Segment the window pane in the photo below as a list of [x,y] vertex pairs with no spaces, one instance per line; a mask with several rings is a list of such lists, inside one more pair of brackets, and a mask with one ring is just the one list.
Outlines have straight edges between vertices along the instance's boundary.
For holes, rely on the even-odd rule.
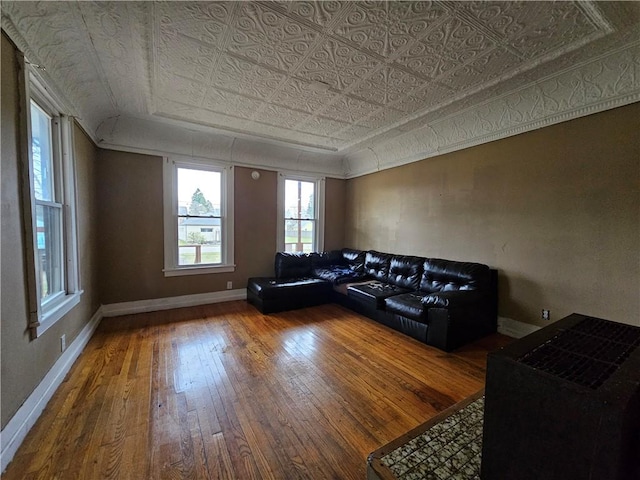
[[61,214],[62,212],[60,207],[52,206],[36,205],[37,266],[41,291],[41,301],[43,302],[54,295],[64,290],[63,283],[63,274],[61,225],[62,221]]
[[314,192],[315,186],[314,182],[309,182],[287,179],[285,182],[285,218],[292,218],[315,219],[315,207]]
[[311,252],[315,249],[313,243],[315,236],[315,221],[303,220],[285,220],[285,251],[290,252]]
[[220,216],[221,208],[221,172],[183,168],[178,168],[177,176],[178,196],[178,215]]
[[33,156],[34,190],[36,200],[54,201],[54,186],[51,129],[51,118],[32,101],[31,106],[32,156]]
[[184,168],[177,168],[178,196],[178,265],[217,264],[222,263],[222,247],[221,240],[222,236],[221,201],[221,172]]

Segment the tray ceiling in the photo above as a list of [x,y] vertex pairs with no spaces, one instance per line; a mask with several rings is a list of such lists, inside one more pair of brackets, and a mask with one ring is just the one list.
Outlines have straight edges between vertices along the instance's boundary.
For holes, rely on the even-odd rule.
[[450,116],[490,97],[533,84],[611,48],[603,39],[638,25],[633,5],[579,2],[367,2],[306,1],[219,2],[2,2],[3,26],[32,63],[40,64],[92,136],[108,120],[122,116],[154,119],[202,128],[212,127],[225,135],[277,140],[285,144],[328,152],[351,152],[417,127],[445,114]]

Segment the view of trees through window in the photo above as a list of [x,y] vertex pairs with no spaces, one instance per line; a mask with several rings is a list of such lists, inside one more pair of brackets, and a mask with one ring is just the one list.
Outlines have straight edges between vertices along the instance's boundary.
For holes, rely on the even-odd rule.
[[314,244],[316,223],[315,208],[315,182],[287,179],[285,181],[285,210],[284,214],[285,228],[285,251],[292,252],[312,252],[314,249]]
[[178,203],[178,265],[207,264],[220,264],[222,260],[222,228],[221,205],[221,186],[222,176],[219,171],[215,171],[180,167],[177,171]]
[[35,102],[31,100],[31,156],[33,177],[32,186],[35,204],[36,222],[36,263],[40,293],[40,301],[43,303],[64,292],[64,276],[62,216],[62,205],[58,200],[56,193],[54,155],[52,137],[52,118]]

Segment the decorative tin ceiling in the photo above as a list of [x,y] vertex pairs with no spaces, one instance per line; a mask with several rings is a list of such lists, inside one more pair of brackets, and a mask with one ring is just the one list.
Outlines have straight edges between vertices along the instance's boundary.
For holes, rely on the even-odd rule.
[[587,48],[596,41],[634,23],[620,15],[606,15],[616,10],[611,5],[585,2],[373,2],[367,1],[159,2],[2,2],[3,25],[31,62],[42,65],[63,96],[67,98],[92,134],[108,119],[117,116],[162,119],[215,128],[229,135],[247,135],[330,152],[352,151],[378,137],[387,139],[445,111],[449,114],[469,108],[469,99],[476,101],[536,82],[594,54]]

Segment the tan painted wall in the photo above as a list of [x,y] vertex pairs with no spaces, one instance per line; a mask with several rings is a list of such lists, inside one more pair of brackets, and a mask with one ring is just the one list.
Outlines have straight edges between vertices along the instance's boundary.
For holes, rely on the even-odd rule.
[[1,324],[0,328],[1,344],[1,424],[3,428],[61,355],[60,348],[60,336],[66,333],[67,345],[71,344],[99,307],[96,284],[97,274],[95,262],[96,241],[95,214],[95,173],[94,169],[96,149],[80,129],[76,128],[76,148],[79,250],[82,287],[84,291],[80,304],[37,339],[30,341],[26,327],[28,323],[24,253],[24,242],[20,194],[18,142],[18,114],[19,102],[17,84],[17,66],[14,45],[2,34],[1,69],[2,140],[1,161],[2,202],[1,219]]
[[345,247],[344,240],[345,222],[346,180],[327,178],[325,184],[325,214],[326,222],[325,229],[324,250],[328,251]]
[[640,325],[640,121],[640,103],[624,107],[348,181],[347,190],[346,245],[358,248],[480,262],[500,269],[499,315],[540,326],[541,308],[551,309],[552,320],[577,312]]
[[[98,198],[101,247],[99,272],[101,284],[102,302],[106,304],[227,290],[226,281],[232,281],[234,288],[245,288],[248,277],[272,275],[277,239],[277,172],[259,170],[261,177],[254,181],[250,174],[254,169],[236,167],[234,175],[235,231],[235,251],[236,271],[232,273],[170,277],[163,276],[162,158],[114,151],[101,151],[99,161],[99,179]],[[345,181],[328,179],[327,188],[331,198],[326,207],[326,231],[331,232],[327,243],[340,248],[343,234],[343,205]]]

